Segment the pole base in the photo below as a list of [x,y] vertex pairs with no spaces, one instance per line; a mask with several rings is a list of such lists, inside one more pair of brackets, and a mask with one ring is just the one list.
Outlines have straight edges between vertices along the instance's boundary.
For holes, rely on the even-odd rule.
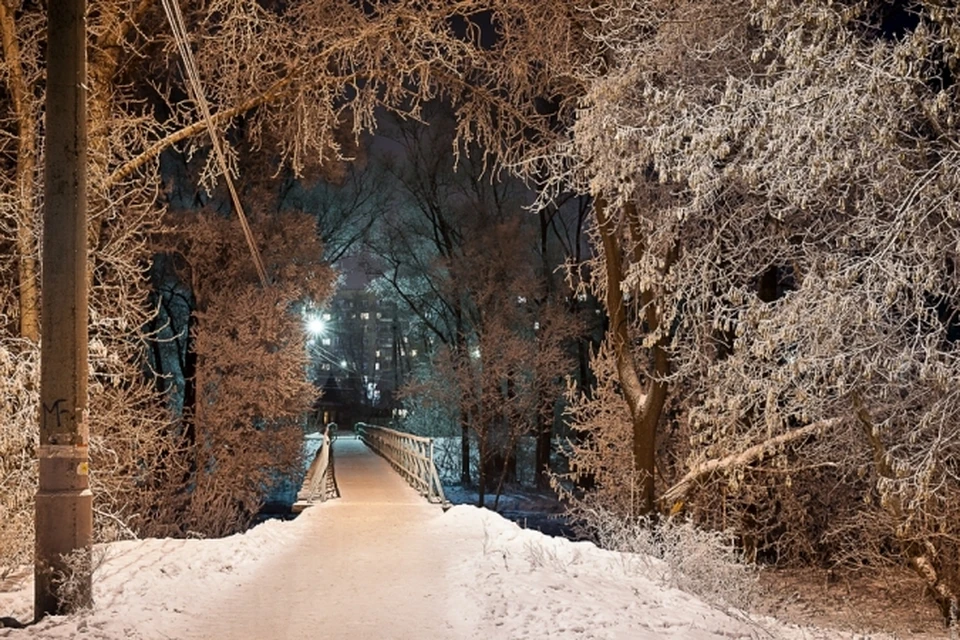
[[40,491],[36,496],[35,620],[48,615],[64,615],[92,605],[92,568],[91,564],[93,532],[92,511],[92,493],[88,489],[65,491]]

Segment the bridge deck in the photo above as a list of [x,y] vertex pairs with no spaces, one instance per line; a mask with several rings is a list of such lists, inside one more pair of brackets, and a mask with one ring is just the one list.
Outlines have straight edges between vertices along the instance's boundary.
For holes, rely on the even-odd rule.
[[256,578],[223,594],[222,603],[195,631],[200,638],[472,638],[471,603],[453,601],[444,588],[446,574],[455,563],[458,541],[445,529],[440,506],[430,504],[400,478],[387,463],[352,436],[341,436],[334,444],[335,470],[342,497],[309,508],[298,517],[307,520],[305,534],[282,556],[269,563]]

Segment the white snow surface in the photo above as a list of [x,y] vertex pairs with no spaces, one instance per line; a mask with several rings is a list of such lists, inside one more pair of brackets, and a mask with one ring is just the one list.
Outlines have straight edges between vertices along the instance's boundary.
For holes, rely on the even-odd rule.
[[[341,440],[336,444],[336,467],[343,498],[311,507],[294,521],[268,521],[245,533],[221,539],[196,540],[154,539],[118,542],[100,547],[104,560],[95,573],[95,605],[91,610],[69,617],[50,617],[25,629],[0,629],[0,638],[159,639],[210,640],[332,638],[460,639],[537,638],[657,639],[768,638],[801,639],[855,637],[839,631],[796,627],[773,620],[720,609],[658,581],[657,560],[602,550],[592,544],[549,537],[520,527],[488,510],[459,505],[445,512],[421,499],[385,463],[354,442]],[[26,620],[32,617],[32,580],[28,573],[12,588],[0,593],[0,615]]]

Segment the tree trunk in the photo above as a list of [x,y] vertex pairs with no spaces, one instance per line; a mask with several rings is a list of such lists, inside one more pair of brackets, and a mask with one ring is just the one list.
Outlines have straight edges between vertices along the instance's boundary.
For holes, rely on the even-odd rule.
[[[598,228],[605,259],[607,281],[605,303],[610,324],[609,335],[614,351],[619,382],[630,412],[633,437],[632,448],[635,470],[640,478],[640,485],[637,503],[638,513],[650,513],[655,507],[654,473],[655,469],[656,430],[666,397],[666,384],[656,378],[652,380],[650,392],[646,393],[632,357],[625,304],[621,288],[622,278],[622,256],[616,233],[616,229],[606,211],[607,204],[604,199],[598,198],[595,204]],[[659,369],[666,367],[668,363],[665,352],[656,347],[653,354],[655,371],[660,374]]]
[[512,474],[513,478],[516,479],[516,461],[517,437],[511,434],[509,442],[506,451],[506,460],[501,471],[498,481],[493,508],[496,511],[499,505],[499,500],[502,494],[502,490],[505,484],[508,474]]
[[[535,486],[540,489],[549,488],[549,474],[551,470],[550,456],[552,448],[552,440],[554,421],[552,408],[554,398],[545,396],[537,387],[535,391],[539,396],[536,403],[538,409],[537,413],[535,433],[535,459],[534,476]],[[549,231],[555,216],[559,215],[559,208],[554,207],[549,210],[543,209],[539,210],[539,246],[542,274],[545,286],[545,301],[554,298],[557,288],[555,274],[549,259]],[[576,313],[576,298],[571,295],[571,312]],[[549,403],[549,409],[543,405]],[[576,260],[579,264],[579,255]],[[579,243],[579,237],[575,240]]]
[[38,251],[35,228],[35,189],[37,154],[36,100],[27,82],[21,62],[21,53],[13,10],[0,1],[0,34],[2,38],[3,54],[8,68],[7,85],[13,104],[18,132],[18,141],[16,175],[16,199],[18,207],[16,243],[19,260],[18,271],[19,295],[19,328],[20,336],[35,343],[39,341],[39,304],[37,255]]
[[90,183],[90,202],[88,208],[88,288],[92,286],[98,248],[100,244],[106,211],[110,205],[107,192],[114,183],[110,174],[110,134],[112,126],[114,91],[125,41],[145,14],[154,4],[154,0],[137,0],[137,4],[124,12],[115,6],[101,25],[101,31],[95,43],[89,47],[87,72],[88,92],[88,119],[90,130],[88,151]]
[[514,429],[511,424],[511,416],[508,408],[515,402],[516,388],[514,380],[514,374],[511,369],[507,375],[504,388],[502,387],[504,398],[498,409],[503,436],[498,439],[498,445],[494,459],[500,479],[498,483],[497,493],[498,497],[500,488],[505,481],[515,483],[518,477],[517,473],[516,438],[514,434]]
[[[919,539],[909,536],[910,528],[898,526],[895,533],[910,566],[923,579],[934,598],[947,624],[956,624],[960,609],[960,594],[956,589],[956,585],[947,580],[936,548],[930,539]],[[897,480],[897,473],[890,461],[887,448],[875,430],[873,420],[859,396],[854,396],[854,403],[857,419],[873,453],[875,470],[878,476],[893,482]],[[900,524],[908,522],[910,515],[905,513],[899,496],[894,495],[882,502],[883,506],[894,518]]]
[[470,474],[470,448],[469,433],[470,431],[467,416],[461,412],[461,484],[465,487],[470,485],[471,481]]
[[[593,379],[590,372],[589,361],[590,348],[594,344],[592,336],[586,335],[576,338],[578,386],[580,392],[589,398],[593,395]],[[589,490],[594,488],[596,484],[595,474],[583,472],[578,474],[575,479],[576,486],[584,490]],[[585,439],[584,433],[575,430],[570,436],[576,444],[581,444]],[[580,302],[574,297],[571,303],[571,313],[577,313],[580,307]],[[592,313],[594,309],[587,309]],[[607,328],[603,328],[604,334]]]
[[535,481],[537,488],[544,489],[549,486],[550,456],[552,448],[552,437],[553,427],[552,420],[547,420],[545,416],[540,416],[536,442],[535,469]]
[[478,467],[478,499],[477,506],[482,508],[485,507],[486,474],[485,463],[488,453],[487,433],[485,427],[478,435],[479,462]]
[[[460,414],[461,420],[461,485],[465,487],[471,485],[470,462],[470,439],[469,412],[464,404],[466,399],[461,402]],[[457,331],[454,343],[455,356],[461,367],[466,358],[470,358],[467,352],[465,335],[463,329],[462,312],[458,303],[455,308]]]
[[186,334],[186,347],[182,370],[184,382],[183,404],[181,414],[184,427],[183,436],[188,444],[193,445],[196,441],[196,427],[198,391],[197,393],[198,357],[193,345],[198,331],[196,315],[191,312],[188,322],[188,328]]
[[93,277],[107,211],[109,203],[105,195],[104,186],[108,179],[108,171],[110,156],[110,145],[112,84],[117,70],[117,60],[100,51],[91,56],[88,75],[90,86],[88,105],[91,128],[89,151],[89,160],[91,168],[91,187],[88,232],[88,288],[92,289],[94,285]]

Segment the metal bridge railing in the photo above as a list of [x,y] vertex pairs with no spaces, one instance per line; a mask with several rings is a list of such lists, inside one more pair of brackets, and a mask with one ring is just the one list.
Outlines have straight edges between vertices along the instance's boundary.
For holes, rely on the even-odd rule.
[[334,468],[333,442],[337,432],[337,425],[333,423],[327,425],[324,431],[322,445],[317,451],[305,477],[301,490],[297,493],[297,501],[294,507],[294,512],[299,511],[313,503],[318,499],[322,501],[340,496],[335,476]]
[[433,456],[433,439],[414,435],[375,425],[356,423],[355,428],[358,435],[365,444],[388,461],[395,470],[414,488],[431,502],[448,505],[443,490]]

